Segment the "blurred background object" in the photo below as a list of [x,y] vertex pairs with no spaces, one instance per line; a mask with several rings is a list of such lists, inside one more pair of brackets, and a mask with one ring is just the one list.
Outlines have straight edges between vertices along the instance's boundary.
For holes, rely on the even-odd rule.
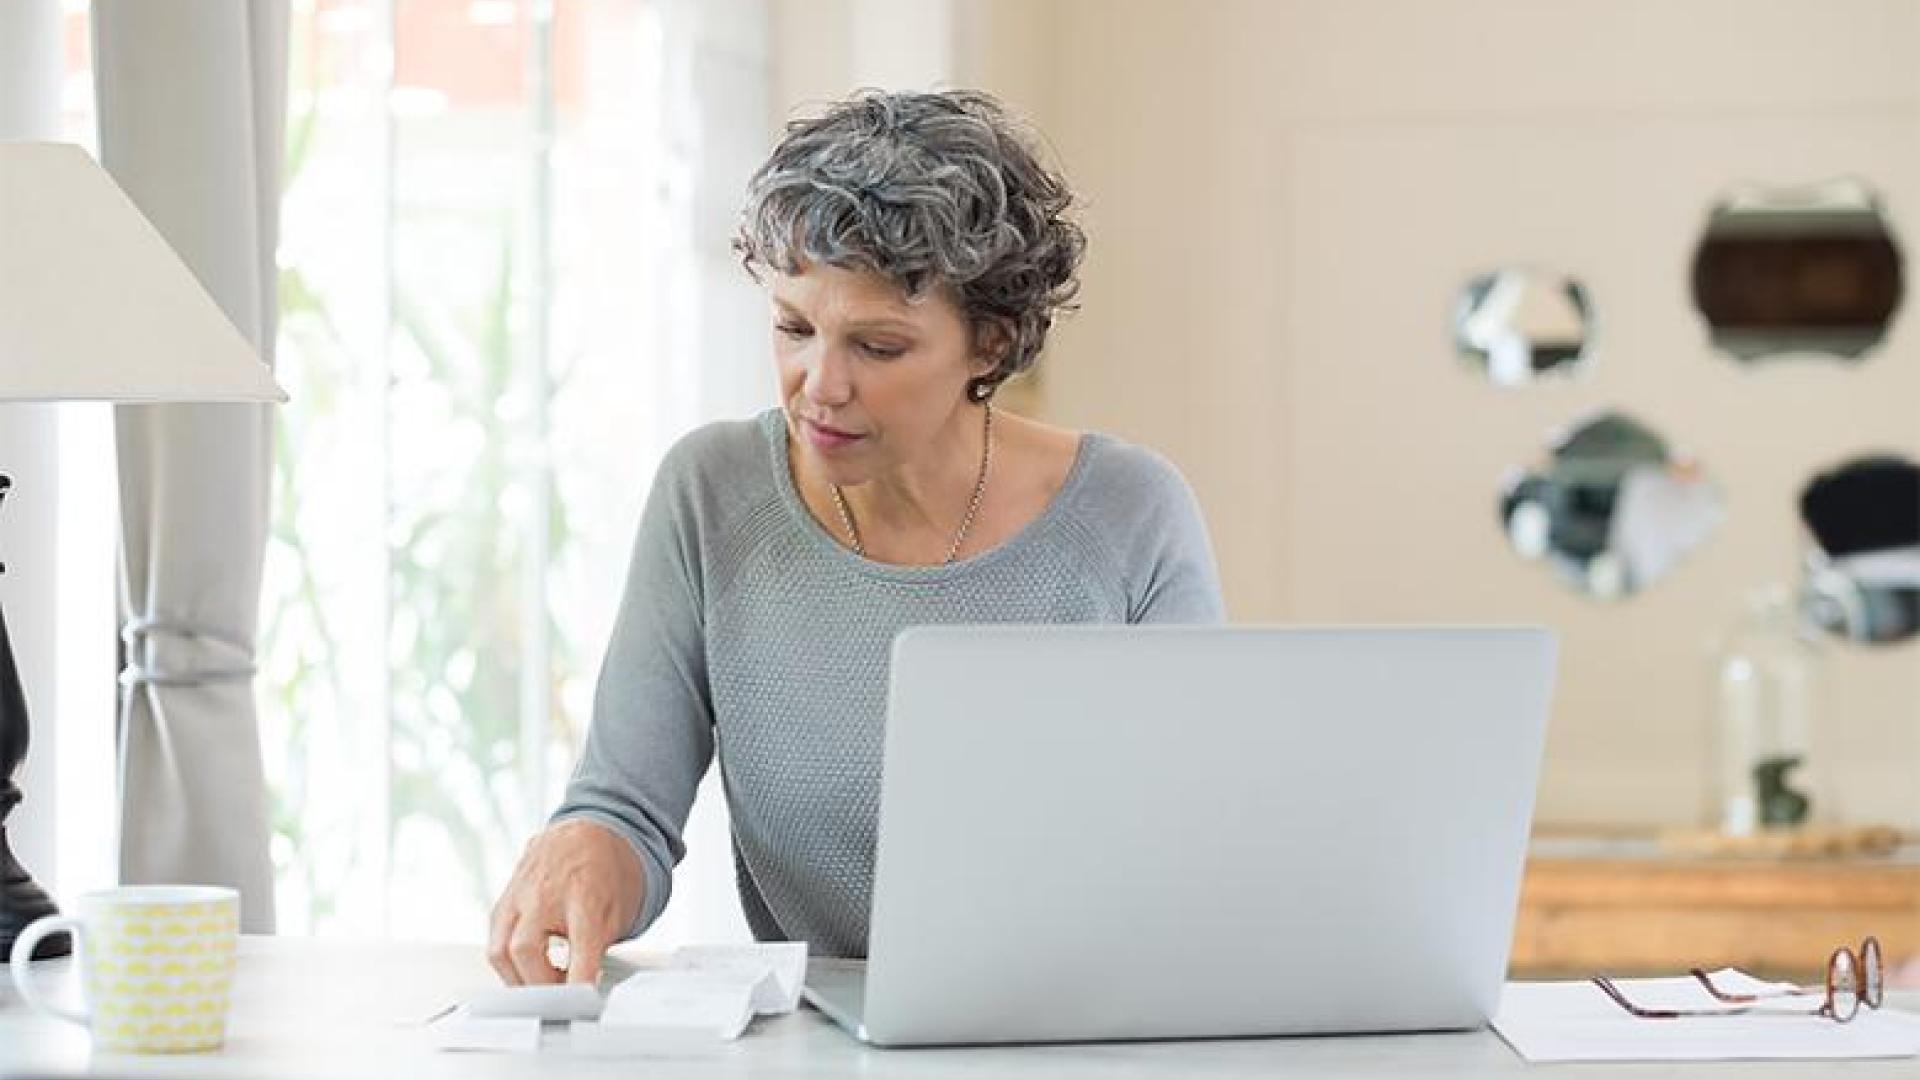
[[1610,412],[1579,423],[1550,446],[1547,464],[1510,481],[1498,504],[1512,547],[1523,557],[1544,562],[1558,578],[1577,591],[1605,600],[1615,600],[1643,590],[1668,573],[1686,554],[1706,541],[1723,516],[1720,495],[1696,462],[1673,460],[1661,438],[1627,416]]
[[1516,386],[1541,378],[1576,374],[1590,362],[1591,314],[1584,288],[1572,278],[1546,271],[1512,267],[1474,278],[1464,290],[1454,319],[1456,344],[1462,356],[1497,385]]
[[1813,542],[1805,557],[1804,603],[1811,621],[1844,640],[1883,645],[1907,640],[1920,630],[1920,468],[1898,456],[1875,456],[1855,460],[1816,475],[1803,489],[1799,500],[1801,517]]
[[1879,196],[1857,177],[1811,185],[1771,187],[1745,185],[1714,205],[1692,267],[1693,300],[1710,326],[1712,343],[1746,364],[1795,357],[1858,361],[1883,340],[1904,295],[1903,258],[1890,230]]

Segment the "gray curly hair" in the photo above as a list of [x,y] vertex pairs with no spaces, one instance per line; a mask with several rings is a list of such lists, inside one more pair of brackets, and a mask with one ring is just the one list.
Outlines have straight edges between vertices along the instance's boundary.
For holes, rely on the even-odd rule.
[[763,267],[794,275],[806,262],[877,273],[914,298],[931,288],[950,288],[978,347],[998,354],[996,368],[968,385],[969,399],[986,400],[1004,380],[1033,367],[1057,312],[1072,309],[1086,236],[1065,214],[1074,199],[1061,177],[1040,164],[1027,132],[994,97],[977,91],[899,92],[864,90],[832,105],[823,116],[789,122],[784,137],[751,181],[733,249],[756,281]]

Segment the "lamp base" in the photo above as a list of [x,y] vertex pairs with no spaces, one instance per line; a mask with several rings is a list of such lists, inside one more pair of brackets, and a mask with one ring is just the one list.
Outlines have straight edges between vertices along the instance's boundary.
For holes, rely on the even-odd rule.
[[[4,617],[0,615],[0,964],[7,963],[17,937],[33,920],[58,913],[55,905],[12,853],[6,830],[6,821],[23,796],[13,777],[26,755],[30,735],[26,701],[19,680]],[[32,960],[66,955],[71,949],[70,934],[50,934],[35,948]],[[0,473],[0,498],[11,488],[11,479]]]
[[[10,955],[14,941],[29,924],[44,916],[57,914],[57,907],[14,856],[7,841],[3,820],[5,812],[12,808],[4,799],[8,792],[0,796],[0,841],[0,962]],[[32,959],[39,960],[68,955],[71,949],[69,934],[50,934],[35,948]]]

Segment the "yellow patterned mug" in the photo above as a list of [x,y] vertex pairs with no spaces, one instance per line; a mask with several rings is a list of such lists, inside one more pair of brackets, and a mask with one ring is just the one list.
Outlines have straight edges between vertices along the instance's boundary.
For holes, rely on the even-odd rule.
[[[11,953],[12,978],[25,1003],[89,1028],[96,1049],[119,1052],[187,1052],[218,1049],[224,1041],[236,955],[239,895],[229,888],[194,886],[128,886],[84,894],[73,906],[74,914],[49,916],[30,924],[17,938]],[[85,1007],[77,1012],[51,1001],[36,984],[30,957],[42,937],[64,931],[73,932]]]

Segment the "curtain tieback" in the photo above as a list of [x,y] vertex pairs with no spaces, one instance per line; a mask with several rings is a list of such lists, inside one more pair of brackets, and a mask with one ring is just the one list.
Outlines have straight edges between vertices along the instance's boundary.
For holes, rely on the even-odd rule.
[[162,666],[148,666],[138,659],[144,651],[141,646],[156,635],[188,641],[209,642],[244,656],[251,653],[250,644],[233,639],[211,629],[182,621],[134,617],[120,631],[129,662],[119,677],[120,684],[127,689],[141,685],[164,686],[199,686],[217,683],[249,681],[257,674],[257,666],[250,664],[238,667],[174,669]]

